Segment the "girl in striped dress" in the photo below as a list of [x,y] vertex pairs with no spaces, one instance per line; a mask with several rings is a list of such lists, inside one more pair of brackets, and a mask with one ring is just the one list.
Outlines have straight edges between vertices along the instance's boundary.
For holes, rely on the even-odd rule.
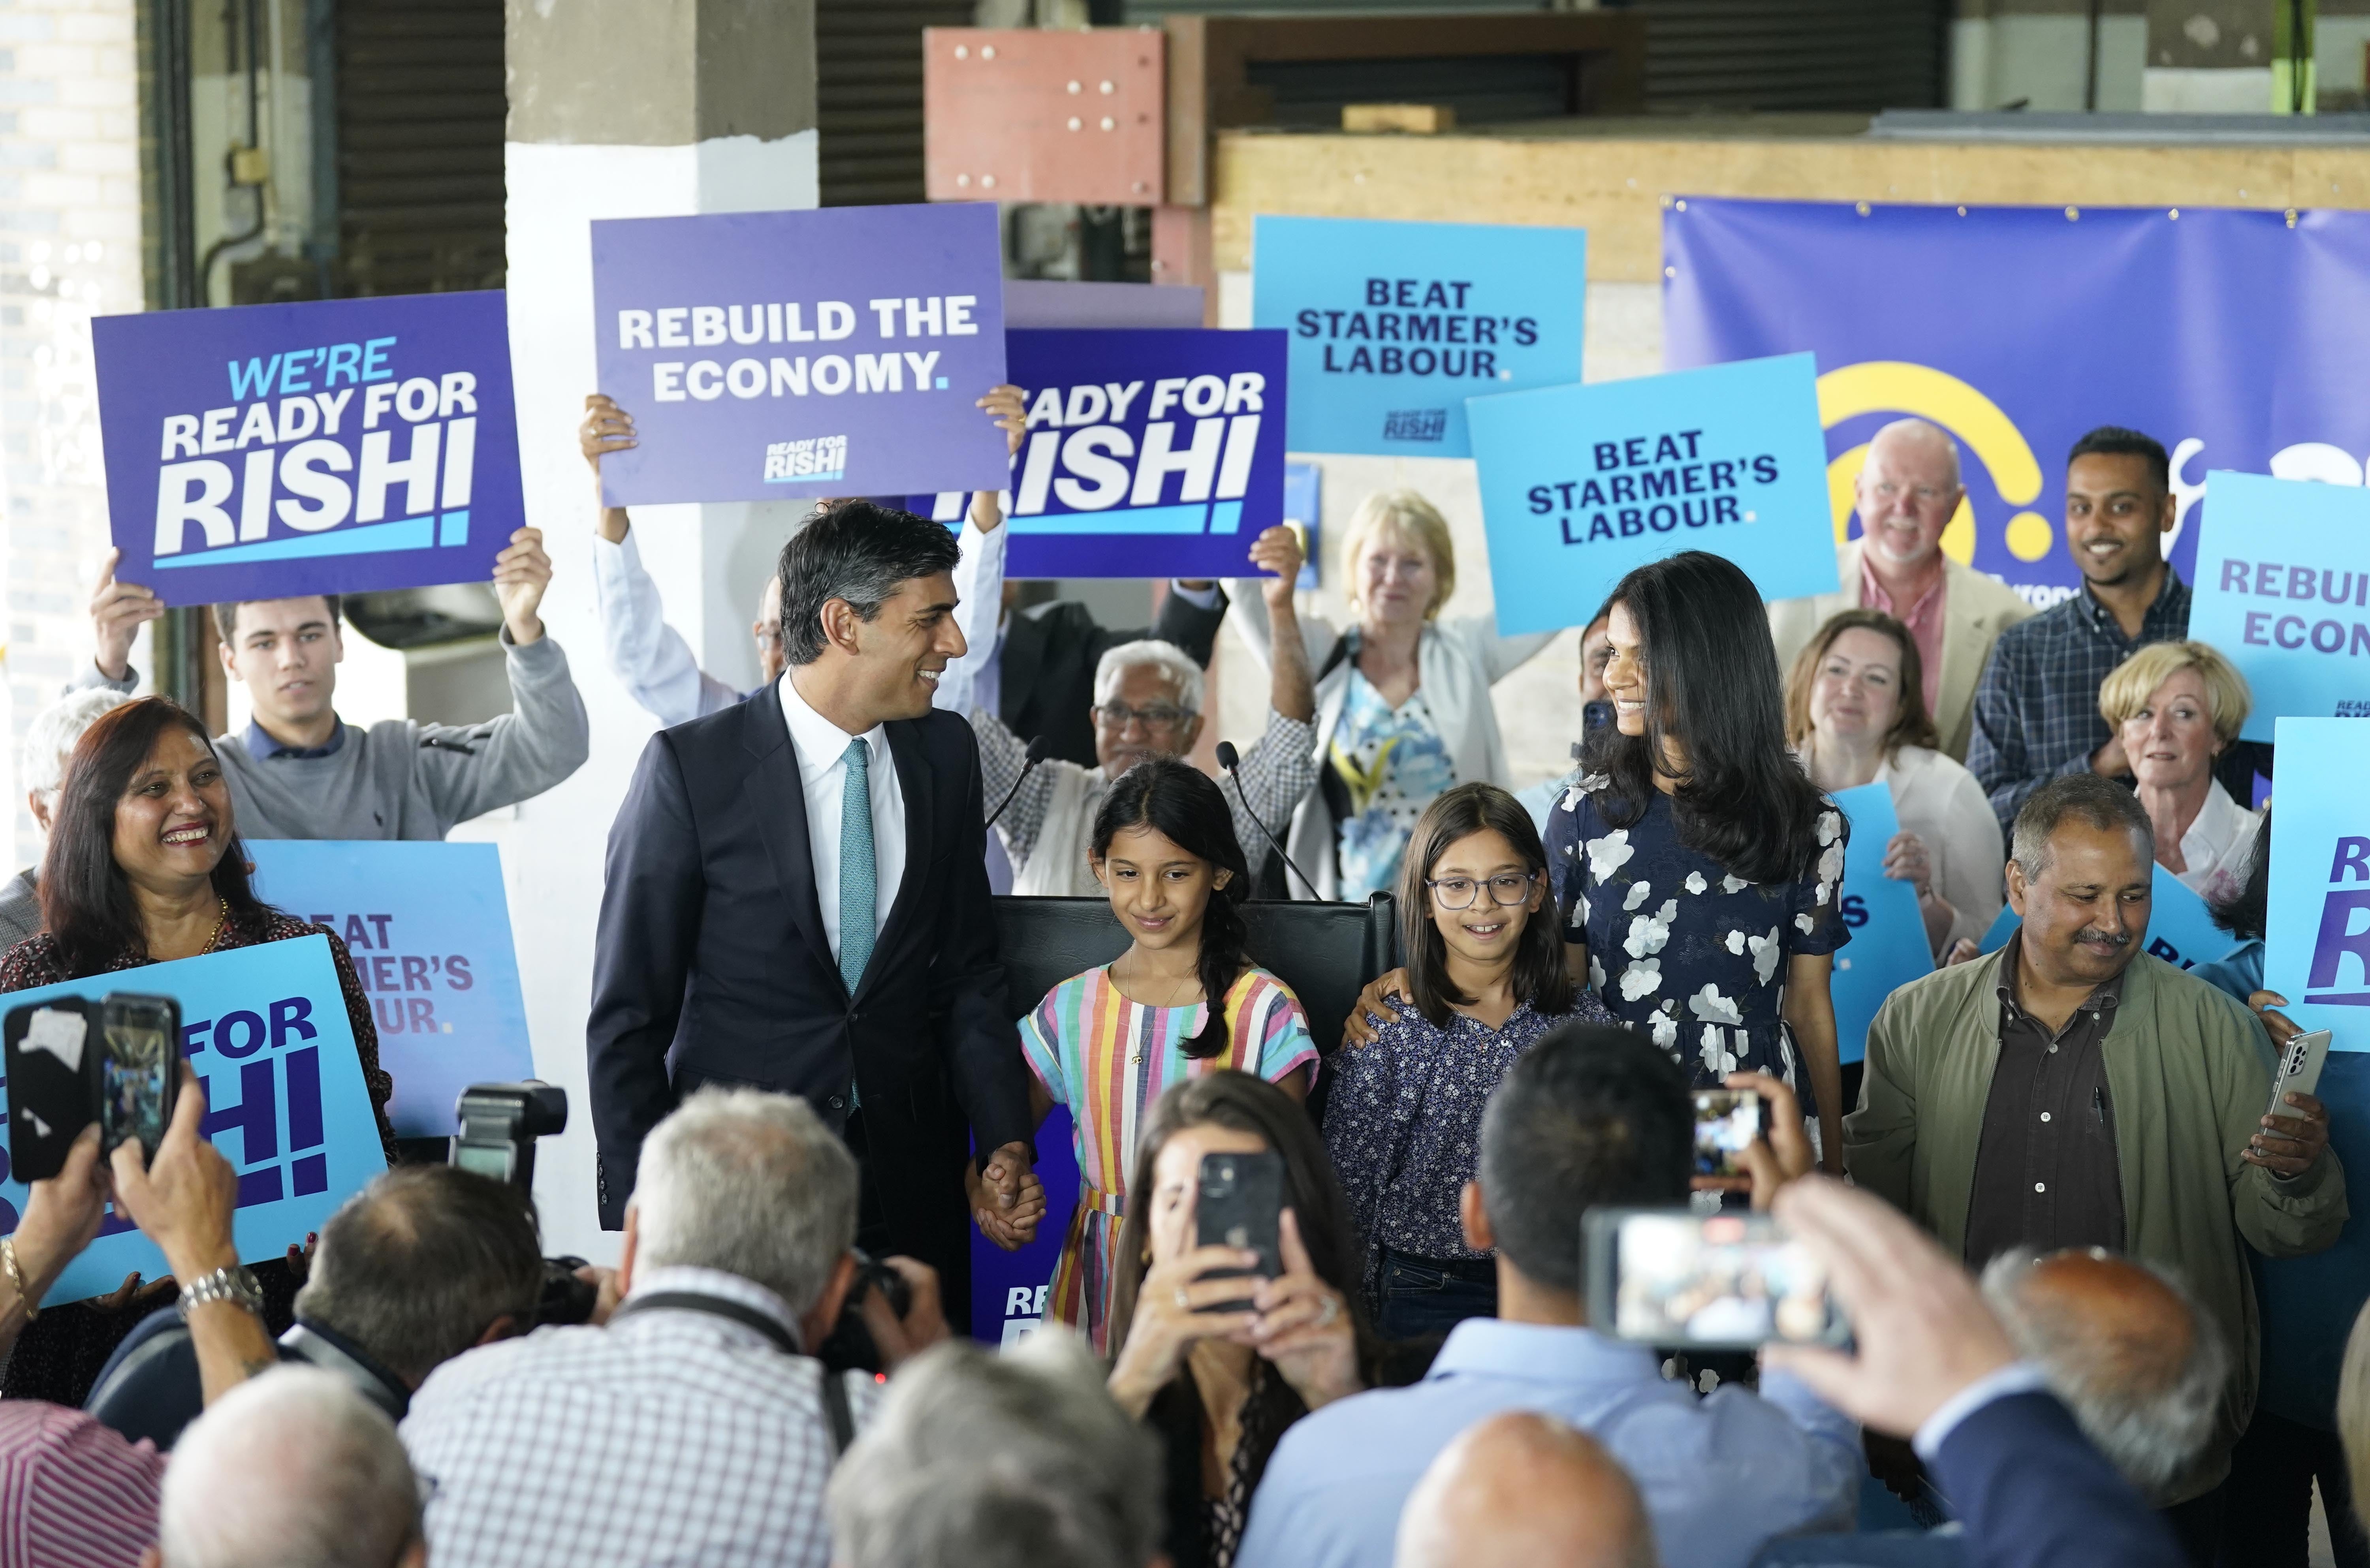
[[1087,1332],[1098,1354],[1106,1352],[1126,1175],[1141,1123],[1171,1083],[1220,1067],[1253,1073],[1301,1100],[1313,1079],[1318,1056],[1297,999],[1282,980],[1248,962],[1240,905],[1250,881],[1223,794],[1207,775],[1175,758],[1155,758],[1134,766],[1110,788],[1094,824],[1090,862],[1133,945],[1117,961],[1059,983],[1023,1021],[1020,1032],[1039,1120],[1058,1101],[1071,1108],[1081,1190],[1047,1296],[1046,1316]]

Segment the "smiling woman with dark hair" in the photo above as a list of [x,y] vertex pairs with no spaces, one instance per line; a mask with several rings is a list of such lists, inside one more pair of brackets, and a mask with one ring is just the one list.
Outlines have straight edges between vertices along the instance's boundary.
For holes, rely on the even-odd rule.
[[[384,1110],[393,1081],[380,1067],[371,1009],[343,943],[333,934],[279,911],[255,897],[223,771],[199,721],[167,698],[149,698],[119,707],[91,725],[66,768],[39,883],[47,928],[0,956],[0,992],[17,992],[139,966],[316,934],[328,935],[360,1061],[389,1161],[394,1145]],[[140,1316],[128,1285],[100,1311],[84,1306],[39,1319],[19,1342],[0,1393],[78,1406],[112,1346]],[[285,1328],[295,1280],[283,1264],[258,1268],[274,1332]]]

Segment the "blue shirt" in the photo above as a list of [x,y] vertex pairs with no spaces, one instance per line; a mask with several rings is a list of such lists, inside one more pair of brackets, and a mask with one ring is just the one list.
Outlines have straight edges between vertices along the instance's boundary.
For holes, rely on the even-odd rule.
[[341,748],[346,737],[346,728],[340,721],[336,724],[327,744],[318,747],[302,747],[288,745],[274,738],[251,721],[243,736],[243,744],[250,755],[260,762],[277,758],[313,759],[332,755]]
[[1329,1404],[1285,1432],[1255,1496],[1235,1568],[1391,1568],[1401,1506],[1426,1468],[1463,1429],[1503,1411],[1523,1410],[1554,1414],[1594,1436],[1629,1473],[1645,1500],[1662,1562],[1679,1568],[1743,1568],[1769,1539],[1799,1530],[1851,1528],[1864,1465],[1858,1427],[1783,1373],[1765,1373],[1760,1396],[1731,1385],[1699,1400],[1685,1385],[1662,1379],[1654,1350],[1582,1329],[1469,1319],[1452,1331],[1425,1380],[1410,1388],[1371,1391]]

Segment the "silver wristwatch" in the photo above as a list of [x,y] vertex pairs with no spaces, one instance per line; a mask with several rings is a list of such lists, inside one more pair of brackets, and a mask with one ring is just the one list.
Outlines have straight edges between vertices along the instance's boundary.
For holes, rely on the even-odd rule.
[[243,1265],[232,1264],[181,1285],[178,1311],[185,1321],[194,1308],[217,1301],[233,1303],[259,1317],[263,1309],[263,1295],[254,1274]]

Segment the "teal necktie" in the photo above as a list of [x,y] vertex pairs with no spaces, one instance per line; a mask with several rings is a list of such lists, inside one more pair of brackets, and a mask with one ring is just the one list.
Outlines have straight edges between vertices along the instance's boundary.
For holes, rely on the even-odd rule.
[[851,742],[845,755],[846,770],[839,848],[839,968],[850,997],[855,994],[876,942],[877,875],[869,779],[869,747],[859,739]]

